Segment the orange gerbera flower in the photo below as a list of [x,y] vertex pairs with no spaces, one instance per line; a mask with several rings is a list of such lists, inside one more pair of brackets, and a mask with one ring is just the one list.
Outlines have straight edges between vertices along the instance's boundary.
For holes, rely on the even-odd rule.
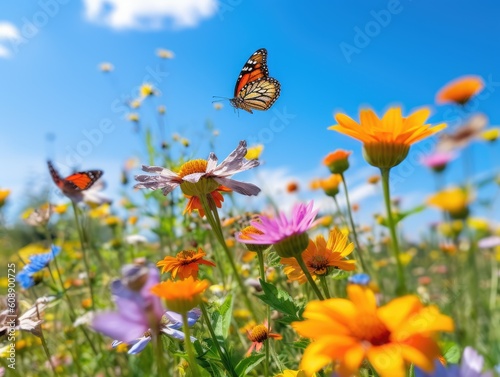
[[444,123],[431,127],[431,125],[425,123],[430,114],[429,108],[423,108],[406,117],[402,116],[401,108],[397,107],[393,107],[388,110],[382,118],[378,118],[372,109],[362,109],[360,112],[360,122],[358,123],[348,116],[340,113],[335,115],[335,119],[339,123],[328,128],[352,137],[362,142],[364,155],[367,162],[376,167],[387,169],[394,167],[403,161],[406,157],[412,144],[416,143],[438,132],[446,127]]
[[191,276],[195,279],[198,277],[199,265],[202,264],[211,266],[215,266],[215,263],[203,259],[207,254],[199,247],[198,251],[192,250],[183,250],[176,255],[176,257],[166,256],[163,260],[158,262],[157,266],[162,268],[161,273],[170,272],[171,274],[171,278],[174,279],[178,276],[181,280]]
[[[349,242],[347,236],[342,233],[339,229],[335,228],[331,230],[327,243],[322,235],[318,235],[314,241],[309,238],[309,244],[305,251],[302,253],[302,257],[309,271],[314,278],[327,275],[333,268],[339,269],[347,271],[351,271],[355,269],[355,260],[347,260],[344,258],[353,252],[354,248],[354,244]],[[307,280],[302,269],[295,258],[281,258],[281,263],[285,265],[284,271],[287,275],[290,281],[296,280],[304,284]]]
[[481,77],[473,75],[463,76],[452,81],[447,84],[440,90],[436,96],[436,103],[441,104],[452,102],[461,105],[465,105],[470,99],[472,97],[480,92],[484,87],[484,82]]
[[304,313],[305,321],[292,323],[293,327],[300,335],[314,340],[305,350],[300,368],[309,373],[316,372],[332,361],[338,362],[337,373],[343,377],[352,376],[357,372],[363,360],[367,359],[381,377],[406,377],[407,364],[411,363],[427,372],[433,371],[434,366],[433,361],[440,356],[440,350],[433,336],[440,331],[454,331],[453,319],[440,313],[437,307],[433,306],[424,307],[417,296],[409,295],[394,299],[384,306],[377,308],[375,294],[367,288],[354,284],[347,287],[348,299],[330,299],[322,301],[313,301],[308,304]]
[[[197,196],[185,195],[187,194],[183,195],[189,200],[183,212],[183,214],[187,213],[191,214],[193,211],[197,210],[200,216],[203,217],[205,216],[205,212],[202,205],[200,198]],[[210,193],[217,208],[222,208],[222,203],[224,199],[221,192],[231,192],[232,190],[226,187],[221,185],[215,190]]]
[[190,310],[199,305],[202,299],[201,294],[207,289],[210,284],[207,280],[200,281],[195,279],[191,276],[183,280],[179,280],[175,281],[169,280],[159,283],[151,288],[151,292],[156,295],[165,299],[168,308],[173,311],[180,313],[186,313]]
[[249,339],[252,343],[249,349],[246,354],[246,356],[250,356],[254,349],[258,352],[263,348],[263,344],[266,340],[271,338],[281,340],[282,336],[278,334],[270,332],[270,328],[268,325],[267,321],[265,321],[264,324],[261,324],[254,326],[249,330],[247,330],[247,335]]

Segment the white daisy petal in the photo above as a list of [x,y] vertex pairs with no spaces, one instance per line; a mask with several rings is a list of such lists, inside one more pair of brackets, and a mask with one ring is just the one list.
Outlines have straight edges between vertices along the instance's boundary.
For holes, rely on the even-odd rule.
[[254,184],[234,180],[232,179],[220,177],[214,177],[214,180],[220,184],[229,188],[241,194],[249,196],[255,196],[262,190]]

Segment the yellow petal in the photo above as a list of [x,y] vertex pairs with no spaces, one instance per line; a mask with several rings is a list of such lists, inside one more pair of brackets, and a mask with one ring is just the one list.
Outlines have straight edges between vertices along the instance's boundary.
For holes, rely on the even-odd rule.
[[377,310],[377,314],[391,332],[394,331],[407,321],[408,317],[418,312],[423,306],[417,296],[411,295],[407,295],[393,300]]
[[377,306],[375,297],[374,293],[370,289],[356,285],[352,284],[347,287],[347,291],[349,299],[350,299],[359,312],[372,312],[376,311]]
[[376,347],[371,347],[367,352],[367,356],[369,361],[380,377],[406,377],[406,371],[405,364],[400,351],[399,346],[391,344],[391,345]]

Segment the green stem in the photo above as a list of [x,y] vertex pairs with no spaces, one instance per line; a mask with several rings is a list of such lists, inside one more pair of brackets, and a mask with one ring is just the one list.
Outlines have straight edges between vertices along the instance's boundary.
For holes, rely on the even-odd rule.
[[307,279],[315,293],[320,300],[324,300],[324,298],[311,275],[303,259],[301,254],[296,255],[295,257],[299,265],[303,271]]
[[498,286],[498,263],[493,249],[492,251],[491,260],[492,258],[491,267],[491,276],[490,291],[489,306],[490,312],[491,314],[495,313],[496,305],[496,301]]
[[347,228],[349,228],[347,221],[341,211],[340,206],[336,197],[337,196],[333,196],[333,199],[335,203],[339,217],[340,217],[344,227]]
[[359,257],[363,271],[368,272],[368,270],[363,259],[363,251],[360,245],[357,234],[355,225],[352,214],[351,206],[349,198],[348,190],[344,174],[342,173],[340,174],[342,181],[346,199],[347,209],[349,219],[353,236],[358,252],[357,254]]
[[87,251],[82,230],[80,224],[77,205],[73,200],[72,203],[76,225],[78,231],[83,257],[84,264],[87,276],[91,299],[91,310],[94,310],[94,294],[91,276],[90,271],[90,267],[88,262],[88,258]]
[[252,304],[247,295],[247,290],[242,280],[232,255],[224,239],[221,226],[220,219],[219,220],[217,209],[212,209],[216,205],[211,205],[212,202],[210,194],[206,195],[200,195],[199,197],[206,215],[208,221],[216,237],[223,249],[230,264],[233,274],[241,291],[244,300],[248,309],[251,313],[255,321],[258,322],[258,319]]
[[195,357],[192,343],[190,337],[190,328],[189,330],[187,312],[182,313],[183,323],[183,331],[185,335],[184,341],[185,343],[186,349],[188,356],[190,367],[191,372],[193,377],[201,377]]
[[391,208],[391,204],[389,183],[389,179],[390,169],[381,168],[381,175],[383,188],[384,198],[386,209],[388,222],[388,226],[390,231],[392,243],[392,248],[395,259],[396,259],[398,284],[396,290],[397,293],[401,295],[405,294],[407,291],[404,270],[400,257],[400,252],[397,234],[396,233],[396,225],[393,216]]
[[201,311],[213,342],[216,348],[217,353],[218,353],[221,360],[232,377],[238,377],[238,376],[232,365],[232,364],[227,356],[220,346],[214,330],[204,304],[202,302],[200,305]]
[[58,376],[58,374],[54,365],[46,342],[43,333],[43,331],[40,324],[40,338],[44,352],[46,356],[51,367],[52,371],[55,376]]
[[320,276],[320,282],[324,293],[326,298],[328,299],[332,297],[331,296],[329,290],[329,289],[325,276]]
[[162,377],[167,377],[169,376],[167,367],[165,365],[163,355],[163,345],[161,337],[161,333],[157,332],[157,333],[153,335],[155,340],[154,345],[156,356],[157,373],[156,376]]
[[[270,344],[269,339],[266,339],[264,343],[265,351],[264,376],[268,376],[269,367],[270,351]],[[258,257],[260,274],[262,281],[266,281],[265,269],[264,264],[264,260],[263,251],[261,250],[257,250],[259,251],[256,251]],[[266,308],[267,314],[266,312],[268,326],[268,330],[269,332],[270,320],[270,310],[269,306],[266,306]]]

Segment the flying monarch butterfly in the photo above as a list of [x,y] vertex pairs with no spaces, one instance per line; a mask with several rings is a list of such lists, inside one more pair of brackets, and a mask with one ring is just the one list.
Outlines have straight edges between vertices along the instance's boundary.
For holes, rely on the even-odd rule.
[[253,53],[244,65],[236,82],[234,93],[234,98],[230,99],[230,102],[233,107],[242,109],[251,113],[253,113],[252,109],[257,110],[268,110],[274,103],[280,95],[280,83],[275,79],[269,77],[269,73],[267,65],[267,50],[263,48]]
[[51,175],[54,182],[61,190],[64,194],[69,196],[77,194],[81,192],[90,188],[102,175],[104,171],[98,170],[92,170],[83,172],[79,172],[72,174],[66,178],[62,178],[56,170],[50,161],[48,161],[48,167]]

